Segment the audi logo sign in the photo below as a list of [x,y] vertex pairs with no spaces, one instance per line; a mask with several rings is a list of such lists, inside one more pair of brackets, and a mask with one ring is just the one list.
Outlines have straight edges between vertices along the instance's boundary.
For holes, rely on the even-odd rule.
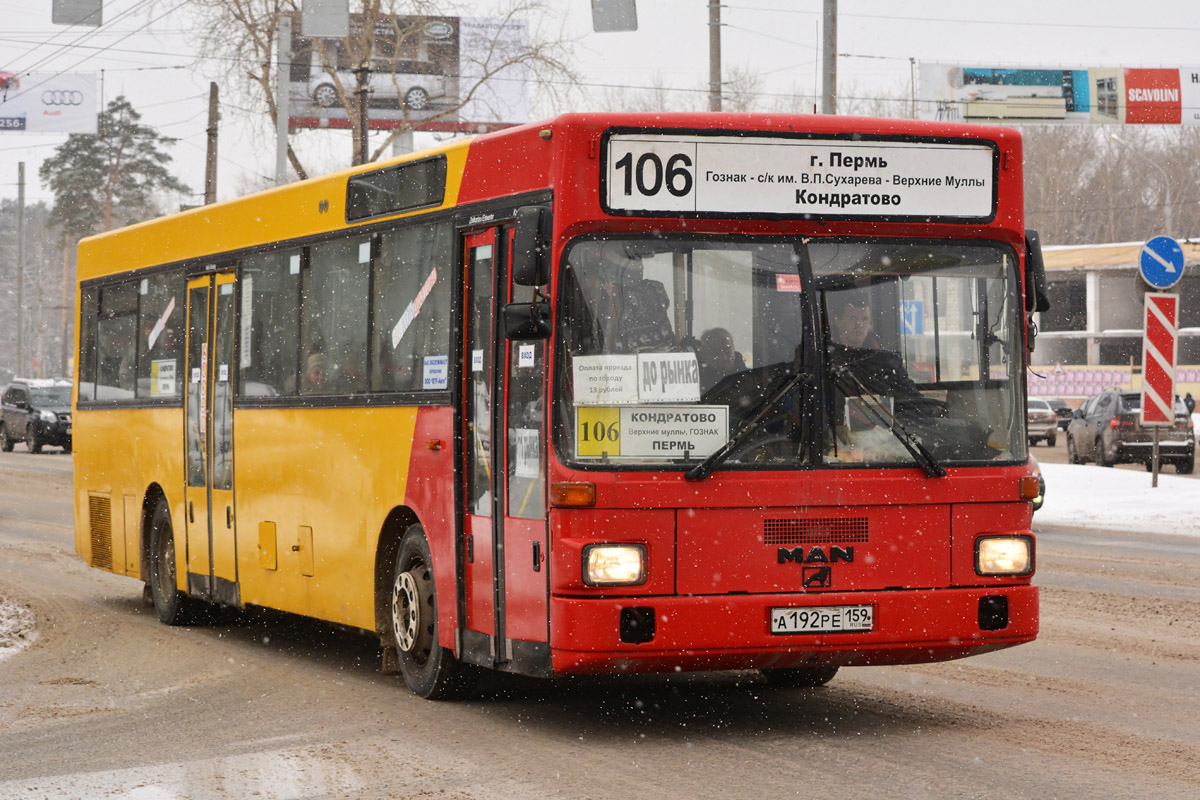
[[[93,73],[69,73],[28,73],[19,75],[19,84],[10,84],[7,91],[0,94],[0,131],[21,130],[32,133],[69,133],[96,134],[99,102],[97,90],[97,75]],[[13,73],[0,72],[0,78]]]
[[43,105],[50,106],[78,106],[82,104],[84,100],[84,93],[76,90],[47,90],[42,92],[41,99]]

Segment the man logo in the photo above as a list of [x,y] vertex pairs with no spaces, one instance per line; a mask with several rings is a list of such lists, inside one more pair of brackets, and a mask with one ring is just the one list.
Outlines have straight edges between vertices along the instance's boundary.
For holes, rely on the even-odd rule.
[[82,105],[84,98],[83,92],[75,90],[47,90],[42,93],[41,98],[43,105],[50,106],[75,106]]

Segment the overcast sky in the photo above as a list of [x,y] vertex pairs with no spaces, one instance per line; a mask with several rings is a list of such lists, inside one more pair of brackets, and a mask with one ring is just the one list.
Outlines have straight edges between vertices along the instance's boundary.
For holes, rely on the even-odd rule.
[[[991,66],[1200,66],[1200,4],[1194,0],[1047,2],[1043,0],[1008,0],[1004,3],[963,0],[840,0],[839,5],[839,93],[846,97],[904,96],[910,89],[911,60]],[[201,62],[187,33],[186,0],[106,0],[106,25],[98,30],[52,26],[49,0],[0,0],[0,71],[104,71],[104,100],[125,94],[148,123],[181,140],[171,151],[178,175],[198,193],[202,192],[208,86],[218,70]],[[700,98],[708,81],[707,0],[638,0],[639,29],[633,33],[601,34],[591,32],[590,0],[549,0],[560,15],[533,21],[544,32],[563,31],[575,40],[575,64],[587,86],[571,108],[540,111],[587,110],[614,87],[647,87],[657,83]],[[723,0],[723,60],[726,76],[735,68],[759,74],[765,99],[816,91],[822,0]],[[226,106],[222,115],[218,195],[223,200],[243,192],[257,176],[273,175],[274,158],[269,142],[255,137],[244,121],[253,111]],[[26,162],[27,202],[51,199],[37,181],[38,166],[66,136],[0,132],[0,197],[16,197],[17,162]],[[350,148],[347,133],[306,136],[314,160],[327,170],[347,166]],[[460,4],[463,14],[485,16],[494,3],[468,0]],[[418,147],[432,140],[420,137]]]

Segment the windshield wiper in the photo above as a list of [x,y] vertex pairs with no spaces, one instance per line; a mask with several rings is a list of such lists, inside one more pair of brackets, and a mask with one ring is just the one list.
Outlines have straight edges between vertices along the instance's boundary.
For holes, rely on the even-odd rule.
[[927,477],[945,477],[947,472],[918,438],[905,428],[894,414],[875,397],[868,386],[856,375],[851,371],[850,364],[834,368],[835,379],[844,379],[860,392],[860,396],[863,402],[863,407],[875,417],[875,421],[886,427],[896,437],[922,469]]
[[774,406],[803,380],[812,376],[805,372],[797,372],[788,378],[778,390],[764,399],[756,408],[754,416],[721,447],[685,473],[685,479],[691,481],[704,480],[741,445],[752,431],[756,429]]

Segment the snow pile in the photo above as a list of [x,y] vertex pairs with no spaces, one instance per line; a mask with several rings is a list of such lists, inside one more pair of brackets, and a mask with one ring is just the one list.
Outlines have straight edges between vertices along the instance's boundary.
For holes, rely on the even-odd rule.
[[1172,474],[1159,474],[1158,488],[1152,487],[1151,473],[1084,465],[1044,464],[1040,466],[1046,483],[1045,505],[1034,515],[1035,524],[1078,527],[1097,530],[1160,533],[1200,537],[1200,480]]
[[7,601],[0,596],[0,661],[24,648],[36,638],[33,615],[28,609]]

